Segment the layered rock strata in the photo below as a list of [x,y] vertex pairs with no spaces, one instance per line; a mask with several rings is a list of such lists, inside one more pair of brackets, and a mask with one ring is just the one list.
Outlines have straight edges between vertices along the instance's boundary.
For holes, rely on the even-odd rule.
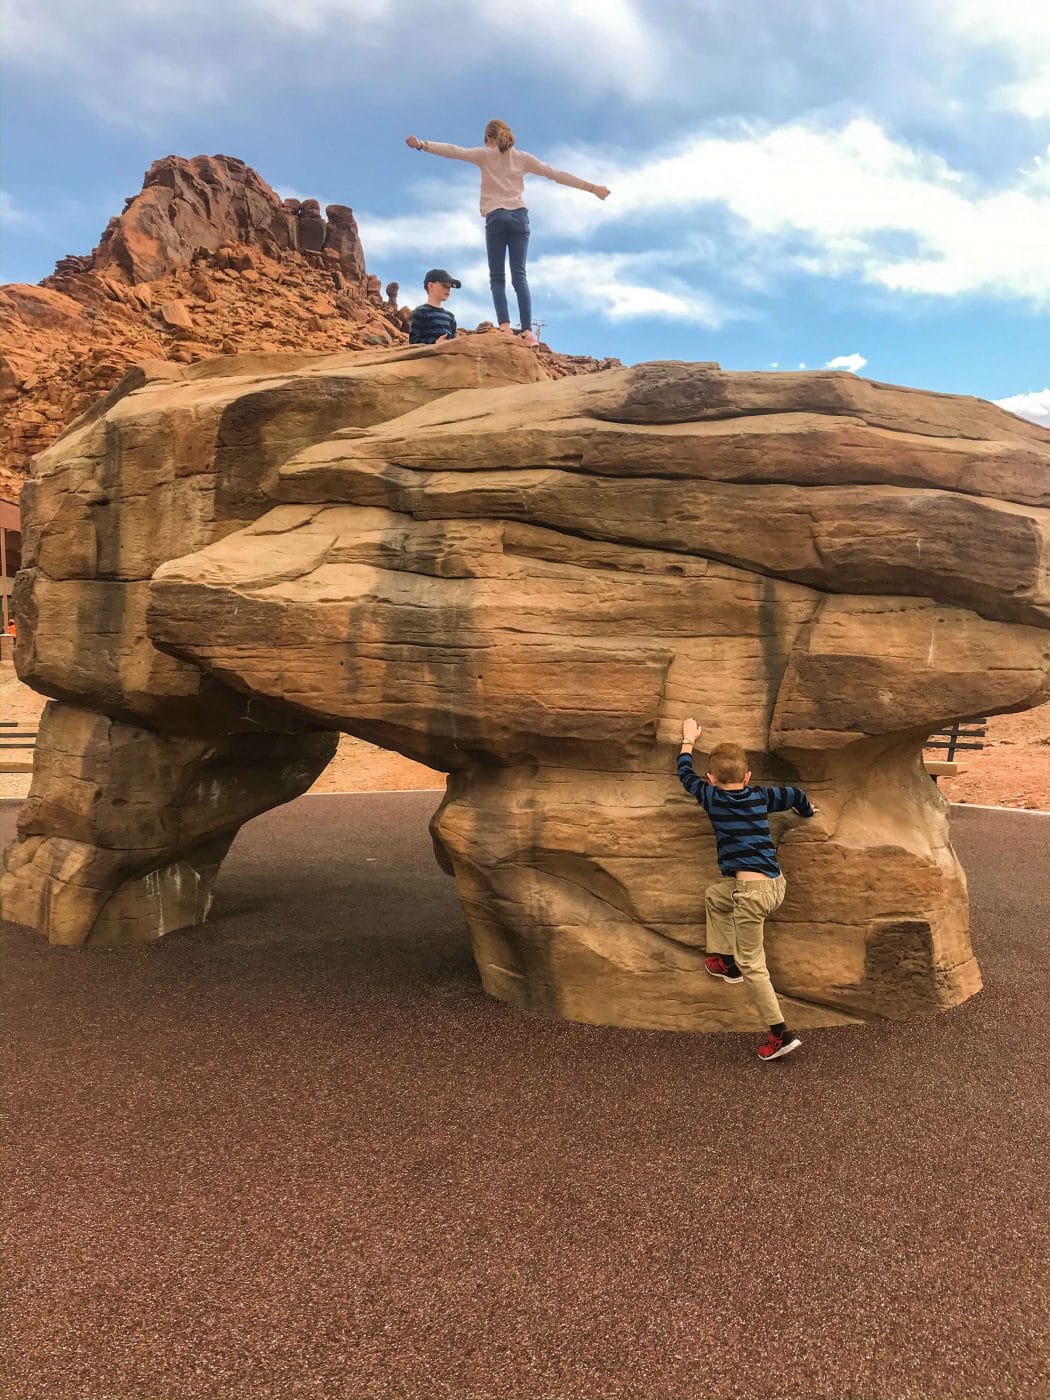
[[21,678],[56,701],[44,713],[30,799],[20,813],[19,842],[10,854],[3,889],[5,915],[39,928],[59,944],[151,938],[202,919],[222,854],[243,820],[306,790],[333,753],[337,735],[289,708],[232,689],[195,666],[153,647],[146,618],[151,576],[158,566],[189,547],[204,547],[240,530],[268,510],[280,462],[336,429],[361,430],[463,387],[537,381],[543,373],[533,353],[513,342],[456,341],[437,353],[419,348],[324,356],[244,356],[188,367],[159,363],[138,368],[40,458],[23,494],[23,564],[14,595],[20,622],[16,658]]
[[[816,820],[775,819],[789,898],[768,927],[769,964],[792,1023],[801,1026],[925,1013],[960,1003],[981,985],[968,937],[966,883],[949,841],[947,807],[921,766],[923,737],[957,718],[1031,707],[1050,697],[1050,435],[987,404],[869,383],[847,374],[729,374],[707,365],[657,364],[549,383],[530,379],[494,337],[471,341],[482,386],[351,417],[317,410],[326,382],[349,371],[324,361],[289,364],[280,386],[283,419],[216,365],[130,394],[49,452],[35,486],[32,558],[20,590],[29,619],[19,663],[32,682],[78,706],[158,728],[161,692],[168,726],[195,738],[242,733],[253,715],[266,713],[266,731],[318,744],[317,731],[344,730],[449,772],[448,792],[432,824],[438,858],[455,877],[485,988],[515,1005],[581,1020],[673,1029],[748,1029],[755,1021],[745,998],[704,973],[703,887],[716,872],[711,830],[672,774],[682,716],[697,713],[708,745],[734,738],[749,748],[757,781],[801,781],[819,810]],[[61,851],[37,857],[47,839],[37,801],[6,880],[23,918],[66,942],[94,935],[82,924],[52,925],[42,879],[20,873],[50,863],[52,891],[62,882]],[[123,642],[69,633],[61,587],[122,587],[134,623]],[[185,500],[221,501],[221,527],[176,555],[174,535],[159,531],[151,553],[134,544],[173,482]],[[106,508],[128,573],[117,580],[96,528],[96,554],[62,568]],[[424,381],[457,361],[439,348],[411,361]],[[217,397],[231,434],[200,431],[197,417]],[[91,453],[122,466],[104,487]],[[382,356],[359,366],[360,381],[391,369]],[[123,914],[100,927],[106,940],[130,927]],[[140,916],[135,937],[163,932]],[[173,841],[165,870],[186,858]]]

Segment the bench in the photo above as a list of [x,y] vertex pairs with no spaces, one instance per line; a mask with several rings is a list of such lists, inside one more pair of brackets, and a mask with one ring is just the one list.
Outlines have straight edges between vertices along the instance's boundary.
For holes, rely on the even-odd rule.
[[0,773],[22,773],[33,772],[33,762],[32,753],[35,748],[38,732],[38,724],[20,721],[0,720]]
[[979,750],[985,747],[987,717],[981,717],[969,721],[959,722],[946,729],[936,732],[929,737],[924,745],[924,750],[946,750],[944,759],[924,759],[926,769],[935,783],[942,777],[955,777],[964,769],[955,760],[956,753],[961,750]]

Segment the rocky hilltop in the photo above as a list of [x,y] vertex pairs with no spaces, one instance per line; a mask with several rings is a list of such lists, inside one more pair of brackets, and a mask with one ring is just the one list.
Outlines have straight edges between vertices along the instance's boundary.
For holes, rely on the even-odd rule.
[[[328,352],[400,345],[407,340],[408,308],[399,306],[397,285],[369,275],[353,212],[347,205],[328,205],[323,214],[317,200],[282,199],[255,171],[236,158],[219,155],[160,159],[147,171],[142,189],[108,225],[92,254],[66,256],[40,285],[12,284],[0,288],[4,333],[0,372],[4,422],[0,444],[0,496],[17,497],[33,456],[51,444],[70,421],[117,385],[130,366],[156,360],[187,364],[216,356],[253,352]],[[584,372],[597,367],[595,360],[540,353],[554,376]]]
[[776,833],[790,895],[769,926],[768,959],[792,1026],[929,1014],[967,999],[981,984],[969,941],[965,878],[949,841],[948,806],[922,768],[924,736],[957,718],[1027,709],[1050,699],[1050,434],[981,401],[872,383],[846,373],[726,374],[711,364],[648,364],[557,382],[521,343],[479,334],[446,344],[319,356],[255,355],[144,370],[38,459],[26,495],[17,661],[23,679],[48,695],[32,784],[2,887],[6,913],[61,944],[119,943],[156,938],[205,918],[219,865],[241,823],[310,786],[345,731],[449,773],[446,796],[432,823],[438,859],[456,880],[484,986],[513,1005],[587,1021],[687,1030],[750,1029],[750,1004],[703,970],[703,888],[716,869],[712,833],[673,775],[683,715],[703,718],[706,744],[743,741],[759,781],[801,781],[819,811],[808,824],[781,818]]
[[240,161],[226,156],[198,157],[189,161],[172,156],[154,163],[146,175],[141,193],[127,201],[123,214],[110,220],[98,246],[90,256],[63,258],[46,284],[63,291],[65,278],[86,271],[115,277],[130,284],[154,281],[190,265],[200,254],[214,252],[230,241],[259,251],[275,261],[288,251],[299,255],[310,265],[342,274],[352,284],[362,286],[366,275],[364,254],[351,208],[341,205],[329,205],[323,218],[318,201],[281,200],[257,173]]

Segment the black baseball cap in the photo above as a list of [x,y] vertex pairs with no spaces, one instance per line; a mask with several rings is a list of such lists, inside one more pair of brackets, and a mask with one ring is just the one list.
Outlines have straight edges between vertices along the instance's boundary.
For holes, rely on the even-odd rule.
[[457,289],[462,288],[462,283],[458,280],[452,277],[447,270],[439,268],[434,268],[427,272],[423,281],[424,289],[426,289],[430,283],[434,282],[448,284]]

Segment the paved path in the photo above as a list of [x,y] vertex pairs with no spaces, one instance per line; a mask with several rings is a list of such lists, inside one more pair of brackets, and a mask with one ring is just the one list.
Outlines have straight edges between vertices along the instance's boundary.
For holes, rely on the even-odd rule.
[[254,822],[236,842],[208,928],[143,950],[53,951],[17,928],[7,938],[9,1168],[7,1400],[562,1400],[1015,1400],[1047,1397],[1046,1076],[1050,817],[960,810],[954,834],[971,876],[975,941],[988,987],[964,1008],[926,1022],[809,1032],[801,1054],[771,1066],[753,1059],[751,1037],[628,1032],[533,1019],[485,998],[476,981],[451,883],[433,865],[425,828],[435,796],[309,797]]

